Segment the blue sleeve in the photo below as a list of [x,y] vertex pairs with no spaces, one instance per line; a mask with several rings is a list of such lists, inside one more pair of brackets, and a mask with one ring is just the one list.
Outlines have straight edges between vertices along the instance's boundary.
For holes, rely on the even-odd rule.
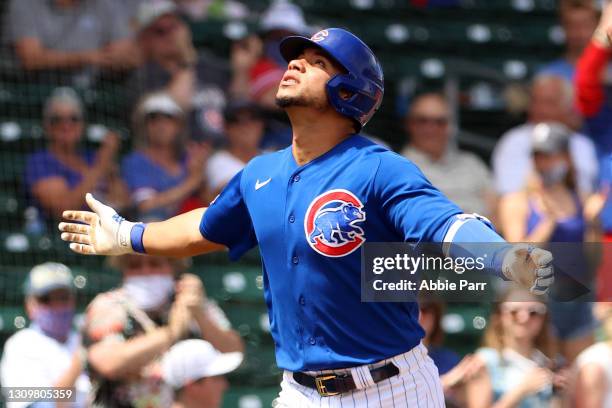
[[61,176],[59,169],[52,161],[49,155],[45,152],[40,152],[30,155],[27,159],[25,173],[25,180],[28,190],[31,190],[36,183],[43,179],[57,176]]
[[156,174],[153,173],[151,167],[146,164],[139,156],[133,154],[124,158],[121,165],[121,171],[122,177],[131,192],[141,188],[145,187],[156,188],[155,181]]
[[374,191],[380,202],[384,217],[405,242],[442,242],[453,216],[462,212],[459,207],[454,204],[429,182],[418,168],[413,163],[394,153],[388,152],[382,155],[374,180]]
[[229,248],[231,260],[236,260],[247,251],[257,245],[257,241],[251,219],[244,201],[240,187],[243,171],[241,171],[233,177],[217,198],[213,201],[205,212],[200,223],[200,231],[204,238],[213,242],[224,245]]

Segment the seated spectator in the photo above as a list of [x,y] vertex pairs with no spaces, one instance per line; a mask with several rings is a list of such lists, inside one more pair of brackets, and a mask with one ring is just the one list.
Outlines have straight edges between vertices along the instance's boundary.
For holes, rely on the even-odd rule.
[[[543,122],[556,122],[564,124],[571,128],[576,124],[576,114],[574,110],[573,95],[573,89],[571,83],[559,76],[544,75],[534,78],[531,87],[531,98],[528,111],[528,121],[524,124],[511,129],[501,137],[494,150],[492,158],[496,189],[498,194],[503,195],[519,191],[523,188],[532,169],[531,160],[531,137],[535,124]],[[577,184],[581,195],[586,195],[593,192],[598,172],[597,158],[594,145],[589,138],[579,133],[573,133],[571,138],[569,147],[573,164],[576,170]]]
[[107,0],[54,0],[50,1],[28,0],[11,0],[8,10],[5,36],[13,47],[22,67],[29,71],[52,70],[63,70],[73,73],[72,85],[88,86],[88,82],[81,83],[77,75],[87,75],[83,68],[90,66],[100,69],[121,69],[134,66],[138,60],[134,45],[129,36],[130,32],[128,18]]
[[165,382],[174,388],[175,395],[175,402],[172,408],[220,408],[223,400],[223,394],[229,385],[223,375],[235,370],[241,363],[244,355],[240,352],[220,353],[210,343],[203,340],[192,339],[182,341],[171,347],[164,357],[162,363],[162,374]]
[[[89,379],[83,370],[86,363],[86,355],[81,345],[81,340],[77,331],[72,328],[76,301],[72,274],[69,268],[59,263],[48,262],[36,266],[31,270],[25,285],[25,309],[31,322],[28,328],[23,329],[14,334],[6,341],[0,365],[0,381],[3,391],[7,392],[7,387],[44,387],[75,388],[76,398],[70,407],[85,407],[90,386]],[[7,402],[7,408],[13,408],[29,406],[43,406],[38,404],[31,405],[27,402]]]
[[[577,243],[573,245],[552,245],[550,249],[557,265],[567,267],[571,265],[573,276],[587,285],[590,276],[588,263],[582,246],[587,232],[587,227],[583,213],[583,204],[576,186],[575,171],[570,157],[569,148],[572,132],[562,124],[544,124],[534,126],[532,138],[533,165],[535,172],[533,179],[524,190],[504,196],[500,202],[500,223],[505,239],[511,242],[560,243]],[[592,304],[583,301],[573,302],[559,302],[551,300],[549,304],[551,321],[556,336],[559,342],[561,352],[570,363],[580,352],[594,342],[593,331],[596,325],[592,313]]]
[[184,135],[185,114],[169,95],[162,93],[146,96],[135,112],[134,127],[139,149],[125,157],[122,162],[122,173],[131,193],[133,203],[136,205],[141,217],[165,219],[176,214],[182,202],[199,189],[203,181],[203,168],[209,152],[208,146],[202,142],[191,141],[186,144]]
[[[144,57],[144,64],[135,71],[130,83],[130,94],[134,100],[149,92],[166,91],[187,114],[190,137],[194,139],[220,141],[223,137],[223,110],[226,104],[228,89],[233,89],[230,64],[202,50],[196,50],[192,42],[190,29],[180,17],[175,4],[168,0],[162,0],[154,2],[146,2],[141,5],[138,15],[138,43]],[[244,65],[237,61],[234,67],[245,72],[233,72],[236,78],[248,78],[249,57],[247,52],[247,61]]]
[[597,343],[582,352],[576,359],[576,380],[573,403],[576,408],[602,408],[612,406],[612,303],[601,302],[597,306],[599,318],[601,322],[606,336],[606,340]]
[[193,21],[204,21],[209,18],[218,19],[243,19],[249,16],[249,10],[243,3],[232,0],[215,1],[207,0],[174,0],[181,14]]
[[292,130],[285,113],[276,103],[276,96],[280,82],[285,72],[285,67],[280,69],[273,61],[266,59],[260,59],[252,68],[250,72],[249,91],[249,98],[257,104],[265,120],[265,130],[261,145],[262,149],[273,150],[277,150],[286,147],[292,143]]
[[467,384],[467,408],[488,407],[516,407],[525,408],[551,406],[559,400],[553,390],[563,389],[567,381],[567,373],[565,369],[555,372],[551,363],[551,344],[547,326],[547,307],[540,299],[523,289],[513,288],[501,295],[500,302],[495,304],[484,338],[484,347],[479,349],[475,354],[486,363],[486,369]]
[[545,74],[559,76],[570,82],[573,82],[575,73],[576,64],[580,56],[589,42],[597,25],[600,13],[594,0],[561,0],[558,7],[560,24],[563,29],[565,40],[565,50],[563,56],[547,64],[540,69],[536,75],[540,75]]
[[444,336],[444,332],[441,323],[445,308],[444,303],[440,300],[429,298],[421,298],[419,301],[419,323],[425,331],[425,336],[422,341],[427,348],[429,357],[433,360],[438,369],[444,392],[447,405],[452,404],[460,406],[464,406],[464,386],[468,382],[484,367],[481,359],[475,358],[472,354],[467,355],[462,359],[456,352],[443,346]]
[[304,18],[302,9],[297,5],[284,0],[273,0],[260,18],[260,24],[261,36],[264,44],[263,55],[264,58],[276,64],[280,67],[285,68],[287,64],[285,60],[280,53],[279,43],[284,37],[292,35],[300,35],[309,36],[313,32],[312,28],[308,26]]
[[256,106],[248,102],[241,102],[237,101],[229,105],[225,113],[225,124],[227,143],[226,149],[217,152],[211,156],[207,163],[206,174],[210,196],[215,197],[231,179],[238,172],[253,158],[260,153],[259,145],[262,138],[264,127],[263,120]]
[[76,93],[71,88],[57,88],[45,103],[43,115],[43,124],[48,143],[47,149],[32,154],[28,157],[25,172],[25,184],[30,195],[38,207],[42,209],[45,215],[58,218],[66,208],[81,208],[85,205],[83,198],[85,193],[94,191],[112,201],[121,208],[126,205],[127,191],[119,176],[115,161],[120,142],[118,134],[109,131],[96,152],[80,148],[85,125],[82,104]]
[[445,97],[437,93],[426,93],[415,98],[406,116],[404,124],[406,132],[409,136],[409,143],[402,149],[401,154],[416,164],[435,187],[439,189],[467,213],[477,213],[484,216],[489,216],[493,215],[494,201],[490,172],[484,163],[475,155],[458,149],[453,145],[450,107]]
[[161,379],[161,356],[178,342],[188,337],[203,338],[221,352],[243,351],[243,344],[238,334],[230,328],[229,322],[219,307],[206,297],[204,286],[196,275],[182,273],[186,266],[180,261],[157,256],[123,255],[110,261],[122,271],[122,287],[99,295],[87,307],[84,328],[84,342],[88,351],[94,406],[166,408],[171,406],[173,399],[172,387]]

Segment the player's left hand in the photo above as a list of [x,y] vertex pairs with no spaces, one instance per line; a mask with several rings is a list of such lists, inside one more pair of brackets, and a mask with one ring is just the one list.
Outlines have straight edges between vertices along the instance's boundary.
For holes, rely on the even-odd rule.
[[508,252],[505,256],[503,262],[502,271],[505,277],[520,284],[522,286],[528,288],[533,293],[537,295],[541,295],[547,292],[554,281],[554,274],[552,262],[553,258],[551,252],[526,244],[515,244]]

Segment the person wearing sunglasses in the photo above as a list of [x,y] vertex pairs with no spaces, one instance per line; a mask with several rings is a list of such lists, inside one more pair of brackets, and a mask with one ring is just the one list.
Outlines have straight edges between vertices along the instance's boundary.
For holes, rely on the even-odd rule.
[[[86,358],[81,343],[80,335],[73,327],[76,302],[72,273],[68,267],[60,263],[48,262],[33,267],[25,283],[25,309],[31,322],[29,327],[20,330],[9,338],[5,344],[0,367],[0,382],[5,393],[9,390],[5,387],[47,387],[74,388],[76,393],[74,407],[85,407],[90,384],[89,378],[83,370]],[[48,403],[39,402],[29,406],[31,402],[8,402],[7,408],[16,408],[28,406],[37,407],[55,407],[55,403]]]
[[40,208],[46,218],[55,218],[61,215],[62,210],[67,205],[82,207],[82,193],[94,189],[121,207],[126,205],[127,191],[119,176],[115,161],[120,145],[119,135],[111,131],[107,133],[97,150],[83,148],[82,140],[85,127],[84,110],[81,100],[72,88],[62,87],[54,90],[46,101],[44,106],[42,123],[47,141],[46,149],[35,152],[28,156],[25,173],[25,183],[30,196],[36,206]]
[[121,408],[137,407],[162,408],[170,407],[174,398],[172,388],[161,376],[161,358],[175,343],[188,338],[198,338],[206,340],[221,352],[243,352],[243,343],[238,333],[231,329],[230,323],[218,305],[207,298],[204,285],[196,275],[184,273],[187,265],[184,261],[161,256],[146,257],[129,254],[109,260],[110,264],[122,272],[122,282],[119,288],[101,294],[92,300],[87,309],[83,331],[84,341],[88,353],[93,392],[91,397],[96,407]]
[[134,121],[134,128],[136,136],[136,150],[125,157],[122,162],[122,175],[128,186],[133,201],[141,217],[163,219],[177,214],[183,202],[198,190],[203,182],[204,167],[211,149],[207,142],[185,141],[185,113],[168,93],[161,92],[146,95],[135,112]]
[[162,362],[162,375],[167,384],[171,385],[175,393],[175,402],[172,408],[221,408],[224,392],[228,389],[228,383],[224,375],[236,369],[243,360],[243,352],[229,352],[223,353],[216,350],[208,341],[197,339],[191,339],[182,341],[173,346],[165,355]]
[[453,125],[451,121],[451,110],[447,100],[441,93],[425,93],[415,98],[404,120],[404,127],[409,137],[409,144],[402,149],[401,154],[416,164],[430,181],[448,197],[467,213],[476,213],[488,217],[492,216],[495,203],[490,172],[482,160],[475,155],[457,148],[453,139]]
[[559,402],[557,390],[562,390],[567,386],[568,374],[566,369],[557,370],[553,363],[553,345],[547,324],[548,319],[547,306],[540,298],[520,288],[513,286],[502,293],[498,302],[495,303],[490,320],[484,335],[483,347],[476,351],[476,356],[485,362],[486,368],[468,383],[466,391],[467,402],[466,406],[470,408],[489,407],[499,408],[506,407],[530,408],[535,407],[553,407]]

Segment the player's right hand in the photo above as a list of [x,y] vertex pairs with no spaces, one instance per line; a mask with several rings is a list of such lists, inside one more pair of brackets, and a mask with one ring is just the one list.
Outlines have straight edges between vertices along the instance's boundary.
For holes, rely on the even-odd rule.
[[85,197],[87,204],[94,212],[68,210],[63,212],[63,218],[71,222],[60,222],[61,239],[70,243],[70,249],[75,252],[88,255],[120,255],[133,252],[130,239],[130,233],[134,223],[127,221],[118,215],[114,209],[95,199],[92,194],[87,193]]

